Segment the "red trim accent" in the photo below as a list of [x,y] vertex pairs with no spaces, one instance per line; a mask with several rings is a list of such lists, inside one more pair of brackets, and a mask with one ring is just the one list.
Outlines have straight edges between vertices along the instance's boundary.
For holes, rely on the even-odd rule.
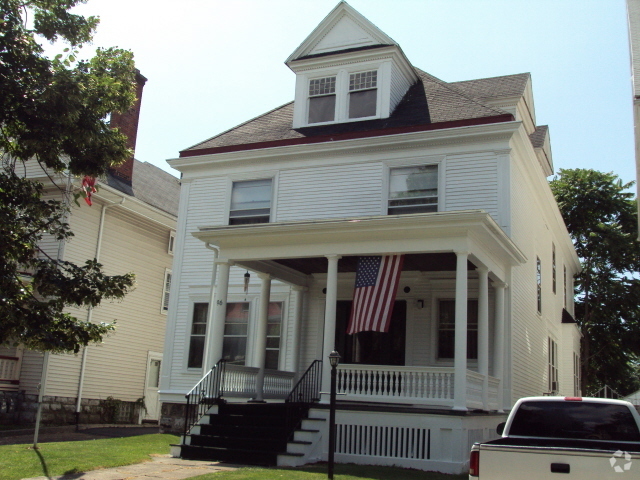
[[0,359],[8,360],[12,360],[19,361],[20,359],[19,357],[7,356],[0,355]]
[[453,128],[486,124],[500,123],[514,121],[513,115],[509,114],[496,116],[419,125],[404,127],[397,127],[374,130],[359,132],[340,133],[332,135],[323,135],[312,137],[305,137],[253,143],[219,147],[206,148],[195,150],[185,150],[180,152],[180,158],[222,153],[278,147],[282,146],[321,143],[362,138],[367,138],[425,131]]

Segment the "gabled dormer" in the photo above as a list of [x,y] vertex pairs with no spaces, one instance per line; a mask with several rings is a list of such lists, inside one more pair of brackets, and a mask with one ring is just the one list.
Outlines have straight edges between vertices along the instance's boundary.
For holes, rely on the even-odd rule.
[[297,75],[293,123],[293,128],[378,119],[389,117],[410,86],[418,81],[418,76],[397,43],[342,0],[291,55],[285,62]]

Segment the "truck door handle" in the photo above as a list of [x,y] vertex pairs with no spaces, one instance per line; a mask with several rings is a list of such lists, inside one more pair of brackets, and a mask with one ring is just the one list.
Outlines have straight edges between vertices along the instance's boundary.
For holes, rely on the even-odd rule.
[[570,472],[570,464],[562,463],[551,463],[550,467],[551,473],[558,473],[569,474]]

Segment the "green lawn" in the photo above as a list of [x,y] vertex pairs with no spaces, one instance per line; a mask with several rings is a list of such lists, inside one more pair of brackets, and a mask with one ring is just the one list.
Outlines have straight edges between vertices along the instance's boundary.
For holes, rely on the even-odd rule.
[[[378,466],[366,466],[350,464],[346,465],[336,465],[334,471],[334,480],[467,480],[469,475],[448,475],[437,473]],[[322,464],[293,469],[275,468],[244,468],[236,470],[216,473],[195,477],[189,480],[323,480],[327,478],[326,465]]]
[[41,443],[39,450],[34,450],[28,445],[10,445],[0,446],[0,480],[17,480],[31,477],[61,475],[67,473],[83,472],[100,468],[113,467],[143,462],[149,459],[149,454],[168,454],[170,449],[169,444],[178,442],[179,438],[173,435],[161,434],[152,434],[132,437],[69,442]]

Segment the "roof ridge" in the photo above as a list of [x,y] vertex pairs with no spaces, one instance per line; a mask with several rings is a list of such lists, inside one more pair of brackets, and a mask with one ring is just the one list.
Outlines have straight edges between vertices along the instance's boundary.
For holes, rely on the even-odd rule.
[[509,112],[498,108],[490,106],[481,101],[477,98],[469,95],[457,87],[434,76],[414,66],[413,67],[421,78],[427,77],[432,80],[444,87],[454,92],[459,95],[464,97],[496,113],[503,114],[508,114]]
[[181,150],[179,151],[184,151],[193,149],[198,146],[214,139],[239,128],[262,117],[266,116],[272,113],[289,105],[294,103],[293,99],[292,101],[286,103],[272,109],[262,114],[256,116],[246,121],[232,127],[209,138]]
[[497,75],[499,76],[486,77],[475,79],[455,81],[456,82],[450,82],[448,83],[452,84],[471,82],[475,82],[485,80],[497,79],[501,78],[514,77],[522,76],[524,75],[528,77],[532,77],[530,72],[523,72],[521,73],[515,74]]

